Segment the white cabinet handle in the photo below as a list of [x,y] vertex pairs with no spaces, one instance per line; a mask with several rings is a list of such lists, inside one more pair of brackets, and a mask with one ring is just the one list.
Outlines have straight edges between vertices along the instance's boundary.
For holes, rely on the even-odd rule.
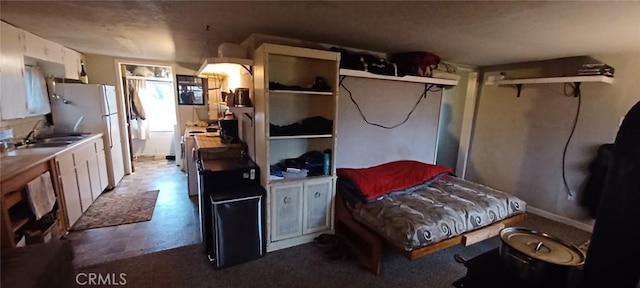
[[321,193],[319,192],[315,192],[314,194],[314,198],[319,198],[321,195]]
[[291,197],[287,196],[285,198],[284,196],[284,201],[282,201],[286,204],[290,203],[291,201]]

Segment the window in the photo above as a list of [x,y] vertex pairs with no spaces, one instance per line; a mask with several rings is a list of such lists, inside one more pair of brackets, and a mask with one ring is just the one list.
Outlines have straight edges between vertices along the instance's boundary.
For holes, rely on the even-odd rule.
[[31,115],[43,115],[51,112],[48,97],[44,75],[40,67],[38,66],[25,65],[25,82],[27,98],[27,103],[28,113]]
[[145,108],[146,116],[148,120],[149,127],[149,131],[153,131],[157,132],[164,131],[174,131],[174,126],[176,121],[176,117],[174,95],[172,86],[170,82],[162,81],[146,80],[146,93],[141,95],[143,104]]

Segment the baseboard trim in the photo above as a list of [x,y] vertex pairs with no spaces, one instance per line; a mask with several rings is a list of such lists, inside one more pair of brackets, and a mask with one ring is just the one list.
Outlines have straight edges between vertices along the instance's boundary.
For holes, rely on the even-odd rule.
[[526,210],[529,213],[552,220],[574,227],[585,231],[591,233],[593,232],[593,226],[582,222],[578,221],[562,216],[537,208],[527,205]]

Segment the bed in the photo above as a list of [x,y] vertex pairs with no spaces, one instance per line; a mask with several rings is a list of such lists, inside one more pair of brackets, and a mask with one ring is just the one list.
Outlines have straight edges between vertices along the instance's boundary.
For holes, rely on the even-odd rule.
[[[526,203],[517,197],[490,187],[456,177],[448,167],[407,160],[391,162],[368,168],[339,168],[336,203],[336,234],[346,242],[352,243],[352,248],[365,247],[364,259],[371,272],[377,275],[380,273],[380,259],[383,249],[390,248],[412,260],[437,251],[459,244],[470,245],[497,235],[502,228],[513,225],[524,220]],[[353,246],[353,239],[360,243]]]

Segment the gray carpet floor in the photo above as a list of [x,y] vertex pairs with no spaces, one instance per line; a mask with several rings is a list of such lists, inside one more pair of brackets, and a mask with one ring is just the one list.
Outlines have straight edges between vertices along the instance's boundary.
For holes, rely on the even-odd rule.
[[[333,261],[326,259],[321,251],[311,243],[269,253],[260,259],[225,269],[217,270],[206,260],[200,244],[182,247],[140,256],[78,268],[78,272],[116,275],[116,280],[123,272],[127,287],[324,287],[364,287],[368,288],[381,287],[453,287],[452,283],[466,275],[466,267],[454,261],[453,256],[457,254],[469,259],[498,247],[501,241],[497,236],[468,247],[455,246],[412,261],[392,252],[384,253],[380,276],[373,276],[354,258]],[[530,214],[527,219],[518,226],[525,227],[546,233],[572,243],[578,246],[591,238],[590,233]]]

